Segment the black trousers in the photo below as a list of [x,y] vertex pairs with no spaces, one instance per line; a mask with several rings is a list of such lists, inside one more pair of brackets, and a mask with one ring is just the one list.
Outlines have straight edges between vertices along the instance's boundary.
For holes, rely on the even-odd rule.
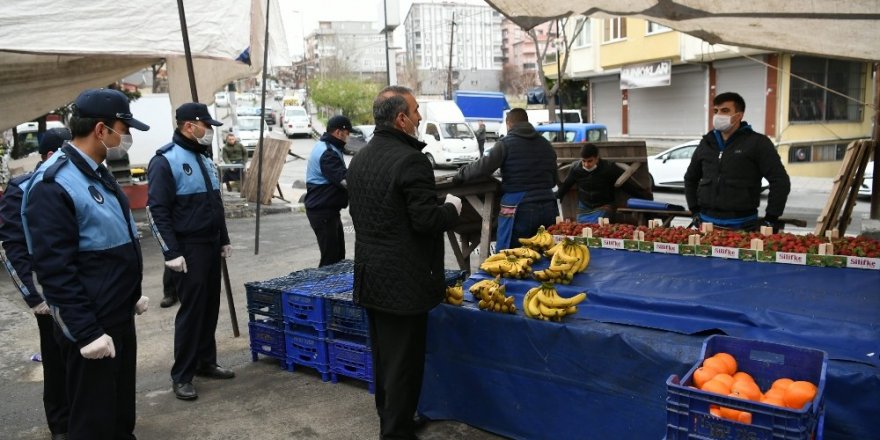
[[380,439],[415,439],[414,417],[419,400],[424,372],[427,320],[427,313],[415,315],[397,315],[368,309],[375,388],[375,401],[380,421]]
[[184,383],[191,382],[197,368],[216,364],[216,348],[215,331],[217,325],[220,301],[220,258],[221,246],[216,243],[180,243],[180,250],[186,262],[188,273],[179,273],[175,276],[177,283],[177,290],[180,306],[175,320],[174,361],[171,371],[172,380],[176,383]]
[[62,334],[60,329],[56,329],[55,336],[67,361],[66,382],[70,406],[68,433],[70,440],[127,439],[136,439],[133,433],[136,419],[135,404],[136,363],[137,359],[137,342],[133,319],[114,328],[105,328],[105,332],[112,338],[116,353],[115,358],[91,359],[83,358],[77,345],[69,340]]
[[163,273],[163,296],[168,297],[177,298],[176,285],[177,283],[175,279],[177,273],[166,266]]
[[66,362],[58,342],[55,338],[55,325],[51,315],[45,314],[35,315],[39,330],[44,382],[43,399],[44,408],[49,429],[52,434],[62,434],[68,431],[69,408],[66,387]]
[[319,267],[333,264],[345,259],[345,242],[344,238],[340,212],[339,210],[307,210],[306,213],[310,224],[316,235],[321,256]]

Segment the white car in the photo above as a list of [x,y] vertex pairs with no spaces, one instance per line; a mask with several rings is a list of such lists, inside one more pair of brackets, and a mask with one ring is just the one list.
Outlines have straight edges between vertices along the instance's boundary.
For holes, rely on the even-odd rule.
[[300,106],[285,106],[283,112],[281,122],[284,133],[288,138],[292,138],[296,135],[311,135],[312,130],[310,117],[304,107]]
[[[658,154],[648,157],[648,169],[652,188],[673,188],[684,189],[684,176],[691,161],[693,155],[701,140],[693,140],[668,149]],[[769,182],[762,178],[762,191],[769,188]]]
[[858,196],[870,197],[872,193],[873,179],[874,161],[872,161],[867,164],[864,174],[864,179],[859,189]]
[[229,101],[227,93],[223,92],[218,92],[217,94],[216,92],[214,102],[217,107],[228,107],[229,105]]
[[[260,124],[263,119],[259,116],[237,116],[237,123],[233,128],[233,132],[241,143],[247,149],[249,156],[252,155],[258,143],[260,134]],[[264,139],[272,129],[263,122]]]

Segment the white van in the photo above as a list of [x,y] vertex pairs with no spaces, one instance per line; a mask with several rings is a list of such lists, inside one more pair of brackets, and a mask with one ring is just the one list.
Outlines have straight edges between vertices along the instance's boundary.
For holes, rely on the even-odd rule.
[[[526,109],[529,121],[535,127],[545,124],[550,123],[549,116],[549,111],[546,109]],[[575,109],[567,109],[563,111],[565,123],[581,123],[583,122],[580,111]],[[504,121],[501,125],[498,132],[500,138],[507,134],[506,118],[510,110],[504,110],[503,115]],[[558,122],[560,110],[556,108],[557,122]]]
[[312,130],[310,117],[304,107],[300,106],[285,106],[282,114],[281,121],[283,132],[288,138],[292,138],[296,135],[306,135],[307,137],[311,135]]
[[419,100],[419,111],[423,118],[419,125],[419,130],[423,140],[427,145],[422,151],[427,156],[433,167],[448,166],[457,166],[473,162],[479,158],[479,150],[475,134],[466,121],[459,107],[452,101],[433,101]]

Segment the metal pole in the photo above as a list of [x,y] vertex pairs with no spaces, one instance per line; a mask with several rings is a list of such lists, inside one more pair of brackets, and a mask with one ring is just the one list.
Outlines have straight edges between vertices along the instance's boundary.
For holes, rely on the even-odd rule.
[[[557,91],[556,96],[559,102],[559,113],[560,117],[559,120],[560,124],[561,142],[565,142],[566,138],[564,128],[564,106],[562,96],[562,85],[563,73],[560,66],[560,51],[559,44],[556,45],[557,59]],[[560,38],[561,34],[559,20],[556,20],[557,30],[557,41],[561,41]],[[564,44],[563,40],[562,44]]]
[[264,41],[264,47],[262,73],[261,121],[260,126],[260,131],[258,143],[258,155],[259,161],[257,175],[257,190],[256,213],[255,248],[255,255],[259,255],[260,221],[261,202],[262,192],[262,175],[264,155],[264,133],[265,95],[267,78],[269,38],[269,24],[270,0],[265,0],[266,11]]
[[182,36],[185,52],[185,56],[188,72],[189,80],[193,102],[199,102],[194,74],[193,61],[189,41],[188,32],[185,15],[183,0],[177,0],[178,5],[179,17],[181,26]]
[[452,72],[453,68],[452,61],[453,56],[454,30],[456,24],[455,21],[455,10],[452,13],[452,18],[450,38],[449,63],[448,69],[447,82],[447,94],[446,99],[452,100]]
[[386,84],[391,87],[391,77],[390,73],[391,71],[389,47],[389,40],[388,19],[387,0],[383,0],[384,22],[385,46],[386,68]]
[[874,150],[873,160],[875,169],[871,170],[874,176],[872,187],[871,199],[869,215],[870,219],[880,219],[880,183],[878,183],[877,175],[880,170],[880,63],[875,63],[874,68],[874,126],[872,134],[872,139]]

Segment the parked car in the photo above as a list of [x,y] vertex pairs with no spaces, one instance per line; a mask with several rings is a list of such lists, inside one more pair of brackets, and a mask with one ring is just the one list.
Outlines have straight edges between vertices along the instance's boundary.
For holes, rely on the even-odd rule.
[[[701,140],[697,139],[675,146],[655,155],[648,157],[648,168],[650,180],[652,188],[673,188],[684,189],[684,176],[693,155]],[[762,178],[762,191],[769,189],[769,182]]]
[[359,152],[372,138],[375,125],[358,125],[353,126],[347,143],[345,144],[344,151],[345,154],[353,155]]
[[874,161],[870,161],[867,165],[866,169],[864,173],[864,179],[859,189],[858,195],[864,197],[870,197],[872,193],[873,179]]
[[228,107],[229,105],[229,100],[228,96],[226,92],[218,92],[217,94],[216,92],[214,102],[217,107]]
[[[607,141],[607,127],[602,124],[584,123],[566,123],[561,126],[559,123],[552,123],[535,126],[535,129],[544,137],[552,142],[596,142]],[[565,134],[564,139],[561,132],[564,128]]]
[[289,138],[292,138],[296,135],[311,135],[312,130],[310,117],[304,107],[300,106],[286,106],[283,111],[281,123],[284,134]]
[[265,137],[272,129],[262,121],[259,116],[238,116],[237,123],[233,128],[233,132],[242,144],[247,149],[249,156],[252,155],[259,140],[261,124],[262,123]]
[[242,105],[240,106],[236,106],[235,110],[236,116],[259,116],[259,108],[251,106],[246,106]]
[[276,112],[274,109],[266,108],[264,118],[267,124],[271,125],[275,125],[277,122]]

